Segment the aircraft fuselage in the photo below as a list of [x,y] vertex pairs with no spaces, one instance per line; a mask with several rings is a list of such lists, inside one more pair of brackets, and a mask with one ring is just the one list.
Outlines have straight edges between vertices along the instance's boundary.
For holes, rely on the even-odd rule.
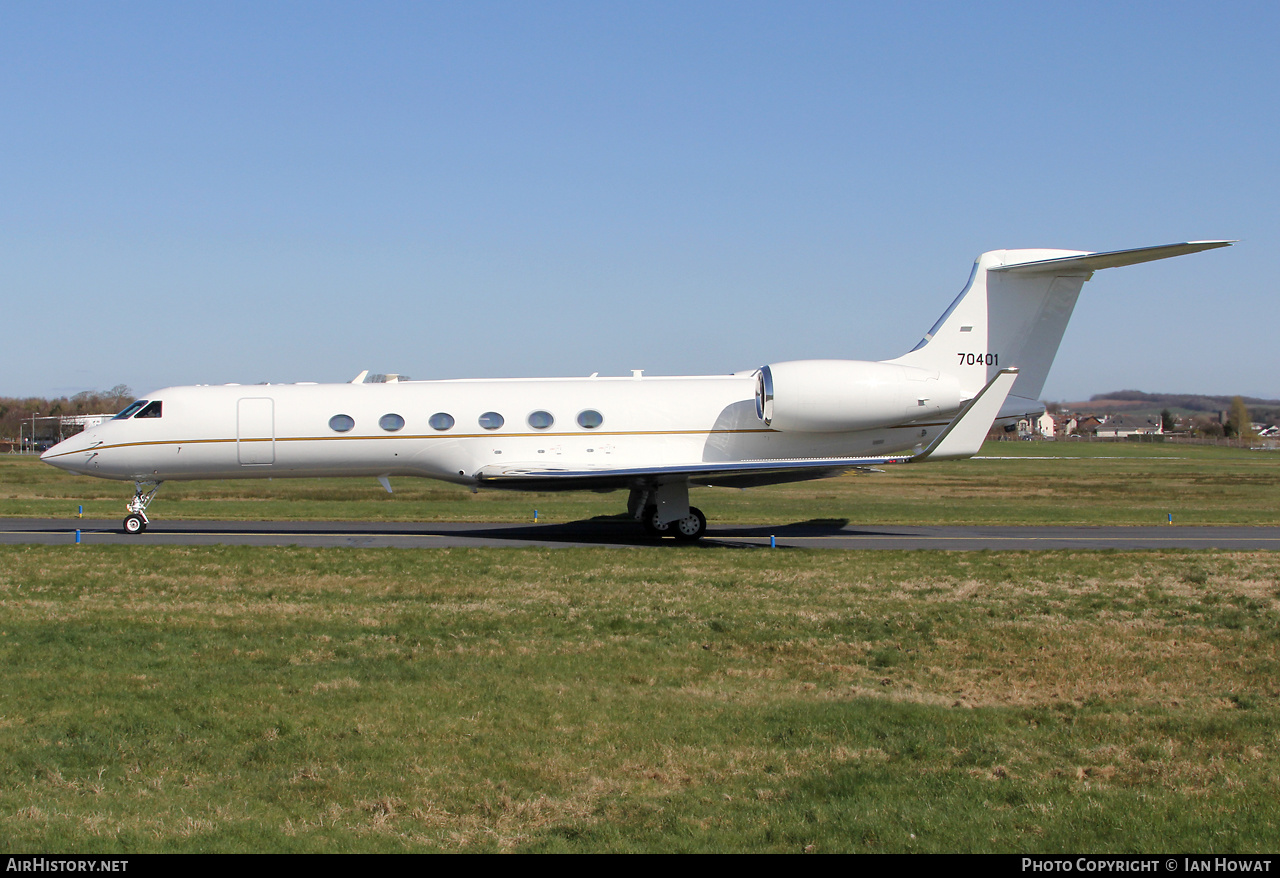
[[66,470],[104,478],[138,481],[284,477],[419,476],[473,485],[481,468],[507,463],[585,469],[672,465],[692,462],[854,456],[908,451],[927,443],[955,413],[929,411],[925,417],[858,432],[786,433],[761,423],[756,406],[756,372],[722,376],[419,381],[380,384],[315,384],[170,387],[148,395],[146,401],[162,403],[158,416],[113,420],[79,434],[47,452],[44,460]]

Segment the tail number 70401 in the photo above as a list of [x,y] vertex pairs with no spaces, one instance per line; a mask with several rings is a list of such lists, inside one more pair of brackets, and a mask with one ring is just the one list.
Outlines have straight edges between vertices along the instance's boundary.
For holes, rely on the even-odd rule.
[[959,359],[959,365],[977,365],[998,366],[998,354],[990,353],[958,353]]

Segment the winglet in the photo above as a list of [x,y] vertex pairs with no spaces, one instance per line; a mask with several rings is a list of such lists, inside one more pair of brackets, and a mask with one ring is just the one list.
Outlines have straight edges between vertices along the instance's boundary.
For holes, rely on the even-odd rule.
[[908,462],[921,462],[925,460],[962,459],[971,457],[979,451],[986,436],[999,413],[1016,379],[1018,370],[1014,368],[1007,368],[1000,371],[942,432],[930,447],[911,458]]

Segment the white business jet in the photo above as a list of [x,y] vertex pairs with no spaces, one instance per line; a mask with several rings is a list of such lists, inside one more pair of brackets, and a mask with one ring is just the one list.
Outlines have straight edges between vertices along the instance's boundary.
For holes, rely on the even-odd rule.
[[63,441],[41,455],[44,462],[79,474],[136,482],[123,530],[136,535],[148,527],[147,509],[162,481],[270,477],[374,477],[389,491],[392,476],[415,476],[498,489],[629,491],[628,512],[653,535],[695,541],[706,532],[706,516],[688,503],[690,484],[747,487],[825,477],[884,464],[965,458],[975,455],[994,421],[1033,412],[1082,285],[1095,271],[1228,246],[1233,241],[1202,241],[1111,252],[1032,249],[991,251],[980,255],[962,292],[912,351],[891,361],[815,360],[784,362],[719,376],[586,378],[364,382],[364,373],[350,384],[167,387],[133,403],[108,422]]

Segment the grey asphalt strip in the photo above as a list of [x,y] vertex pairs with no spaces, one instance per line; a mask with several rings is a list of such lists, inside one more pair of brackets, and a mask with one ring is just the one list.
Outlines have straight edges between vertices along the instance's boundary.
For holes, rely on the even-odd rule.
[[[0,544],[74,545],[78,529],[81,545],[273,545],[369,547],[584,546],[683,547],[689,544],[646,538],[637,524],[616,517],[566,523],[530,524],[377,522],[292,522],[154,521],[142,535],[125,535],[118,520],[0,519]],[[855,526],[839,520],[817,520],[783,525],[712,525],[699,545],[750,548],[763,547],[862,550],[902,549],[971,550],[1118,549],[1187,549],[1280,550],[1280,527],[1192,527],[1170,526],[1118,527],[959,527]]]

